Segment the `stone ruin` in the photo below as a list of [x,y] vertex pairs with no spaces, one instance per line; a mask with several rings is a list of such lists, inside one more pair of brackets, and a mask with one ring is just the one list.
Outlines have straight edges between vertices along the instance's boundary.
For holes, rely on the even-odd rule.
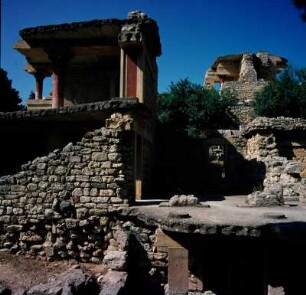
[[220,89],[228,89],[235,90],[242,103],[247,103],[254,98],[255,93],[259,91],[270,81],[274,80],[277,74],[287,66],[287,61],[285,58],[270,54],[264,51],[261,51],[255,54],[249,53],[234,54],[218,57],[211,67],[205,72],[204,85],[210,88],[214,88],[216,84],[220,85]]
[[[197,158],[198,169],[187,171],[217,189],[246,185],[253,190],[247,197],[245,206],[232,208],[237,217],[232,222],[225,211],[218,215],[218,206],[202,206],[201,199],[189,194],[176,194],[165,207],[135,206],[163,176],[160,172],[155,184],[153,178],[156,115],[157,71],[156,57],[161,54],[158,27],[155,21],[139,11],[128,13],[127,19],[121,20],[112,19],[28,28],[19,32],[23,40],[16,43],[15,48],[27,58],[26,70],[35,77],[35,99],[27,102],[27,112],[0,114],[0,131],[6,143],[1,159],[0,198],[0,249],[47,261],[72,258],[79,262],[103,263],[109,271],[102,279],[105,288],[100,294],[184,294],[235,294],[264,295],[286,289],[286,295],[297,294],[303,281],[293,265],[305,242],[305,222],[301,220],[299,229],[289,230],[293,219],[287,224],[273,220],[279,209],[291,202],[305,204],[306,144],[304,137],[306,122],[300,119],[282,118],[255,118],[250,109],[240,105],[230,111],[238,127],[206,131],[198,140],[199,151],[191,150],[196,155],[202,154],[205,165]],[[222,88],[231,87],[237,90],[241,101],[246,102],[253,98],[254,93],[274,77],[286,64],[286,59],[260,51],[257,55],[246,53],[218,58],[206,75],[206,85],[212,87],[214,83],[221,83]],[[42,97],[43,79],[50,76],[53,80],[52,99]],[[257,213],[256,223],[248,223],[242,218]],[[47,284],[27,292],[32,295],[49,288]],[[262,216],[254,207],[271,207]],[[71,288],[61,279],[56,279],[54,284]],[[284,261],[283,269],[278,259],[281,254]],[[111,285],[114,278],[119,281],[116,286]],[[299,257],[300,264],[304,265],[305,259]],[[178,160],[175,169],[182,169]],[[25,152],[20,154],[20,146]]]
[[247,203],[252,206],[272,206],[283,205],[285,201],[296,201],[305,202],[305,187],[306,165],[306,143],[303,135],[306,129],[306,121],[301,119],[286,118],[284,117],[272,118],[258,117],[251,123],[246,128],[242,133],[248,138],[247,147],[247,153],[246,157],[264,163],[265,171],[263,178],[262,188],[259,188],[247,197]]

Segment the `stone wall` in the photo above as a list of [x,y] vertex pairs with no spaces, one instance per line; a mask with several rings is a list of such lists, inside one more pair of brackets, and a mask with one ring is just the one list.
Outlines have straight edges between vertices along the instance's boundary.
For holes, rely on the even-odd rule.
[[256,82],[257,80],[257,73],[254,66],[253,59],[253,55],[249,53],[246,53],[242,55],[241,65],[240,66],[239,81],[242,82]]
[[125,144],[130,136],[134,136],[133,131],[124,131],[131,123],[131,117],[115,114],[107,121],[107,126],[85,134],[81,141],[74,144],[70,143],[61,150],[55,150],[46,156],[40,157],[23,165],[17,174],[0,178],[0,205],[1,247],[14,247],[18,250],[21,246],[16,245],[17,241],[24,243],[43,244],[51,234],[64,232],[59,228],[74,229],[79,222],[91,216],[102,216],[117,209],[121,206],[127,206],[133,195],[133,161],[129,161],[135,147]]
[[248,125],[244,131],[244,135],[248,137],[247,148],[247,159],[253,159],[264,164],[265,168],[264,175],[261,176],[263,180],[262,187],[255,188],[255,192],[248,196],[247,202],[251,205],[258,206],[280,205],[287,201],[295,201],[299,200],[304,202],[305,191],[304,182],[305,160],[306,150],[303,144],[303,134],[306,127],[305,120],[281,117],[277,118],[259,118],[255,119],[252,123]]
[[225,81],[222,85],[222,89],[232,89],[236,91],[239,99],[244,101],[248,101],[254,99],[255,94],[261,90],[268,82],[266,81]]
[[246,125],[252,121],[254,118],[255,120],[255,114],[252,106],[248,105],[235,105],[237,106],[232,106],[227,109],[227,114],[234,123],[238,126],[242,127]]

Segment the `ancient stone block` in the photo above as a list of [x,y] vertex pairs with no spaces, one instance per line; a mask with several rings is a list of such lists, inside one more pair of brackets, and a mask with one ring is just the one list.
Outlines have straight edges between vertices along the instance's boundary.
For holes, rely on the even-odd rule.
[[104,197],[111,197],[115,195],[115,192],[113,190],[109,189],[100,189],[99,194],[99,196]]
[[267,295],[285,295],[285,291],[283,287],[273,287],[270,285],[268,285],[268,291]]
[[65,222],[67,229],[71,229],[76,228],[78,227],[79,223],[78,219],[68,218],[67,219],[66,217]]
[[38,186],[36,183],[30,183],[27,185],[27,189],[30,191],[36,191]]
[[6,227],[6,231],[9,232],[13,233],[14,232],[21,232],[23,230],[23,226],[21,225],[10,225]]
[[100,162],[107,161],[107,153],[103,152],[96,152],[92,153],[92,161],[95,161]]
[[81,182],[88,182],[89,180],[89,176],[87,175],[76,175],[76,181]]
[[57,168],[56,166],[54,173],[58,175],[65,175],[67,172],[67,168],[63,166],[58,166]]
[[87,217],[88,215],[88,209],[86,208],[79,208],[77,209],[76,210],[76,215],[78,219],[83,219]]
[[104,257],[103,261],[108,267],[109,268],[113,270],[124,271],[126,268],[126,261],[127,255],[126,251],[109,251]]
[[171,248],[170,246],[169,250],[168,279],[168,283],[169,289],[168,294],[174,295],[179,294],[188,294],[188,251],[183,248]]

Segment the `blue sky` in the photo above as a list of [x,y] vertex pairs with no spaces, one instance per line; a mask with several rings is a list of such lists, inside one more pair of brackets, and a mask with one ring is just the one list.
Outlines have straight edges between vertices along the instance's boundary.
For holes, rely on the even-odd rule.
[[[13,87],[18,90],[22,98],[26,99],[34,88],[34,78],[24,71],[25,58],[13,48],[14,43],[20,39],[19,32],[23,28],[41,25],[45,25],[104,18],[126,18],[128,11],[137,9],[145,12],[158,23],[162,45],[162,56],[158,58],[159,74],[159,92],[166,91],[171,81],[175,82],[182,78],[188,77],[192,82],[202,84],[204,73],[218,56],[243,52],[251,52],[255,53],[262,50],[285,57],[293,67],[306,67],[306,24],[300,19],[300,11],[296,9],[290,0],[217,0],[91,0],[2,0],[1,65],[8,73],[9,78],[13,80]],[[44,96],[50,92],[51,83],[49,78],[45,85]]]

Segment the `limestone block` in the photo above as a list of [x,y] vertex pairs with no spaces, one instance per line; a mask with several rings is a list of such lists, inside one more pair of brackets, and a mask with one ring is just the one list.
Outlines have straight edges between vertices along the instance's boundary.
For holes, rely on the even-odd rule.
[[268,291],[267,295],[285,295],[285,291],[283,287],[273,287],[270,285],[268,285]]
[[104,197],[111,197],[115,195],[115,192],[113,190],[109,189],[100,189],[99,194],[99,196]]
[[27,190],[30,191],[36,191],[38,186],[36,183],[29,183],[27,186]]
[[193,195],[176,195],[172,197],[171,197],[169,201],[169,206],[195,206],[199,204],[198,198],[197,198]]
[[103,216],[107,214],[108,213],[108,209],[107,207],[105,208],[99,208],[89,209],[89,213],[90,215],[99,216]]
[[303,167],[301,163],[297,162],[288,162],[288,164],[286,165],[284,169],[284,173],[291,174],[300,174],[302,171]]
[[89,175],[76,175],[76,181],[81,182],[88,182],[89,180]]
[[12,233],[17,232],[21,232],[23,230],[23,226],[21,225],[10,225],[6,227],[6,231]]
[[94,177],[90,177],[90,181],[93,182],[97,182],[98,183],[102,182],[102,177],[100,176],[92,176]]
[[116,295],[121,294],[125,286],[127,278],[127,274],[126,272],[109,270],[100,280],[101,290],[99,294],[100,295],[107,295],[111,294]]
[[88,215],[88,209],[86,208],[80,208],[76,209],[76,215],[78,219],[85,219]]
[[63,166],[59,166],[57,167],[56,167],[54,172],[55,172],[56,175],[65,175],[67,172],[67,168]]
[[127,252],[125,251],[108,251],[106,255],[104,256],[103,263],[105,263],[109,269],[114,270],[123,271],[125,270],[127,265],[126,266],[127,260],[126,262],[127,256]]
[[114,177],[112,176],[102,176],[102,182],[107,183],[112,183],[114,181]]
[[91,159],[93,160],[91,161],[104,162],[102,161],[107,161],[107,153],[105,152],[93,152],[92,155]]
[[298,189],[299,195],[299,201],[303,203],[306,203],[306,186],[305,184],[301,184],[299,187],[299,191]]
[[37,234],[33,232],[29,231],[27,232],[21,232],[20,235],[20,241],[24,242],[28,242],[35,243],[42,242],[43,240],[43,238]]
[[79,222],[78,219],[68,218],[66,218],[65,221],[66,228],[69,229],[77,228],[79,226]]
[[47,240],[48,241],[45,241],[43,245],[42,244],[45,253],[47,257],[52,257],[56,254],[55,253],[54,249],[53,244],[52,242]]
[[101,168],[111,168],[111,167],[113,164],[109,161],[105,161],[101,163]]
[[83,194],[83,189],[79,188],[75,188],[72,192],[72,196],[79,197],[81,197]]
[[69,158],[69,162],[72,163],[80,163],[82,159],[81,156],[71,155]]

